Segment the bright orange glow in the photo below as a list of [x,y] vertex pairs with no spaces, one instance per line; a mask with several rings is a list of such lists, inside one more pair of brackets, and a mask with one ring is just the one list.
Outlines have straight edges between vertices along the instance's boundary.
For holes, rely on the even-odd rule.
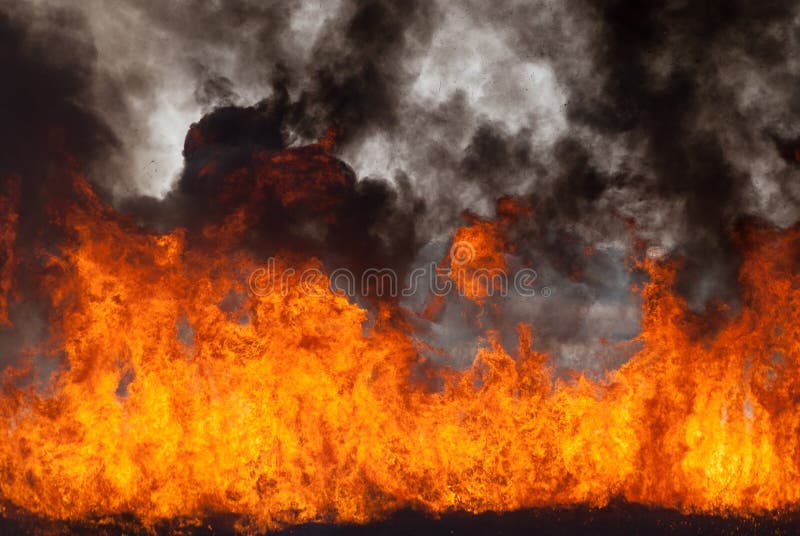
[[[585,503],[603,506],[614,496],[691,511],[755,513],[798,504],[800,500],[800,324],[796,316],[800,305],[800,229],[749,228],[741,238],[743,304],[714,334],[701,336],[687,324],[703,322],[672,289],[678,266],[673,262],[642,261],[651,278],[643,288],[641,348],[622,368],[600,379],[555,380],[546,355],[531,350],[537,326],[519,326],[519,349],[506,352],[491,331],[468,370],[430,369],[445,385],[435,391],[412,378],[412,368],[426,365],[400,312],[385,304],[374,327],[365,330],[366,310],[327,290],[328,281],[318,281],[321,296],[307,296],[292,279],[287,295],[256,296],[247,292],[247,278],[260,260],[228,249],[226,237],[246,229],[246,210],[205,231],[208,244],[192,246],[181,231],[160,235],[142,231],[98,200],[82,177],[71,177],[81,198],[65,210],[63,225],[71,231],[60,252],[51,254],[46,285],[57,318],[49,342],[25,352],[53,360],[61,354],[65,363],[44,386],[20,381],[27,369],[7,368],[0,403],[0,497],[37,514],[64,520],[131,512],[145,521],[219,511],[247,514],[260,527],[315,520],[365,522],[406,506],[434,512],[504,510],[541,505]],[[476,220],[453,237],[473,244],[482,266],[504,268],[502,223]],[[15,217],[5,209],[0,224],[0,246],[11,252]],[[232,292],[243,299],[233,310],[219,305]],[[300,153],[268,157],[276,168]],[[3,301],[9,293],[8,274],[0,273]],[[286,191],[285,203],[299,202],[303,193]],[[260,180],[288,181],[280,173]]]
[[453,244],[442,264],[443,271],[455,285],[458,292],[469,299],[481,304],[491,295],[497,295],[506,290],[504,282],[509,272],[505,255],[513,250],[513,244],[510,244],[505,235],[507,226],[517,218],[531,215],[532,211],[523,204],[510,198],[501,198],[497,203],[497,220],[485,220],[468,213],[465,216],[469,224],[455,230],[453,237]]

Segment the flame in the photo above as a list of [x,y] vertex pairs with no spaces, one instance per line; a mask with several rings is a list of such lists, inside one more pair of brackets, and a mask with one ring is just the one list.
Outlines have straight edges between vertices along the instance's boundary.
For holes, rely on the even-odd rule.
[[[457,228],[453,234],[452,245],[445,257],[438,267],[438,271],[453,283],[457,292],[471,301],[483,305],[490,295],[503,295],[508,291],[507,284],[509,273],[507,254],[515,250],[514,244],[508,238],[509,226],[520,218],[533,215],[532,209],[520,201],[509,197],[499,199],[496,206],[497,218],[492,220],[481,218],[468,212],[463,214],[469,225]],[[435,318],[443,305],[442,296],[434,296],[425,314],[429,318]]]
[[[381,305],[380,320],[367,329],[367,311],[331,290],[324,276],[310,293],[293,275],[284,293],[255,296],[245,285],[260,259],[231,247],[230,236],[247,228],[246,211],[204,230],[204,245],[192,245],[182,229],[163,235],[142,230],[101,202],[80,175],[69,176],[78,195],[62,212],[59,224],[70,231],[59,252],[49,252],[47,276],[41,280],[51,299],[53,324],[48,342],[25,350],[27,356],[62,364],[48,380],[25,382],[26,366],[6,368],[0,400],[0,498],[36,514],[67,521],[130,512],[145,522],[221,511],[244,514],[260,526],[273,527],[313,520],[366,522],[407,506],[431,512],[505,510],[544,505],[607,504],[614,496],[685,511],[755,513],[796,506],[800,500],[800,367],[800,325],[795,314],[800,304],[800,227],[780,230],[753,225],[742,232],[742,306],[710,335],[698,335],[692,325],[704,322],[673,289],[678,262],[653,258],[639,261],[651,278],[640,290],[643,302],[640,350],[621,368],[595,380],[581,374],[570,380],[555,377],[547,355],[531,350],[536,326],[519,326],[519,348],[509,353],[491,331],[467,371],[426,364],[398,306]],[[462,266],[506,269],[504,219],[522,213],[517,205],[504,200],[497,221],[475,219],[453,237],[475,247],[475,261]],[[264,157],[277,172],[258,180],[274,182],[286,204],[303,201],[303,192],[290,192],[284,164],[304,154],[296,151]],[[13,259],[15,189],[1,197],[0,242],[7,259]],[[6,260],[0,273],[0,318],[4,319],[12,272]],[[444,387],[435,391],[411,377],[418,366],[428,366]],[[480,302],[486,288],[468,286]],[[305,267],[323,268],[316,259],[306,259]]]
[[14,253],[14,245],[16,240],[18,219],[16,206],[19,201],[19,179],[12,177],[0,182],[5,193],[0,192],[0,326],[11,324],[8,315],[8,297],[11,291],[12,283],[12,276],[15,264]]

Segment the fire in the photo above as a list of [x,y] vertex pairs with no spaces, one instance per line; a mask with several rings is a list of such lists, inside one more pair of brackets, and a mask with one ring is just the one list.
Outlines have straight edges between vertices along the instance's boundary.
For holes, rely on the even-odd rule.
[[[641,347],[624,366],[600,379],[557,379],[546,355],[532,350],[536,326],[519,326],[519,348],[510,352],[491,331],[470,368],[460,371],[427,364],[401,309],[392,303],[381,304],[379,323],[369,324],[367,311],[330,290],[326,278],[316,282],[319,292],[304,293],[297,278],[290,278],[287,292],[261,296],[248,292],[247,280],[262,259],[233,246],[249,222],[246,209],[203,231],[204,243],[193,243],[182,229],[161,235],[141,229],[100,201],[79,173],[68,174],[77,196],[54,218],[67,234],[59,251],[47,252],[41,284],[51,298],[51,334],[40,346],[24,348],[17,365],[4,370],[0,412],[0,498],[38,515],[67,520],[131,513],[147,523],[166,518],[226,512],[245,514],[256,526],[271,527],[313,520],[366,522],[407,506],[430,512],[508,510],[541,505],[606,504],[615,497],[687,511],[753,513],[796,507],[800,499],[800,325],[795,314],[800,304],[800,227],[782,230],[752,224],[740,233],[742,305],[713,330],[698,329],[707,318],[692,313],[673,287],[679,261],[649,258],[637,262],[651,277],[639,290],[643,299]],[[455,233],[454,241],[473,244],[475,257],[462,268],[505,268],[503,254],[512,247],[504,231],[505,219],[529,214],[504,200],[498,221],[475,220]],[[289,167],[303,157],[323,158],[321,148],[262,155],[269,166],[255,184],[269,185],[286,205],[319,198],[336,203],[326,192],[339,186],[314,173],[310,192],[291,189]],[[1,196],[0,321],[13,299],[16,188]],[[441,390],[414,379],[412,371],[421,367],[442,382]],[[36,377],[35,360],[61,364],[51,377]],[[470,297],[480,302],[487,290],[479,286]],[[304,265],[322,269],[321,262],[309,257]],[[227,187],[238,192],[235,176]]]
[[501,198],[497,204],[498,219],[494,220],[485,220],[470,214],[466,214],[469,225],[456,229],[453,238],[453,244],[443,264],[450,269],[445,273],[455,285],[460,294],[478,303],[484,303],[487,297],[496,292],[506,291],[505,285],[499,284],[504,279],[496,276],[509,274],[505,255],[513,250],[513,244],[506,238],[508,225],[518,217],[531,214],[529,208],[511,198]]
[[10,324],[7,314],[8,298],[11,292],[12,276],[15,263],[13,246],[16,239],[18,218],[15,209],[19,195],[19,182],[15,177],[0,182],[5,192],[0,194],[0,326]]

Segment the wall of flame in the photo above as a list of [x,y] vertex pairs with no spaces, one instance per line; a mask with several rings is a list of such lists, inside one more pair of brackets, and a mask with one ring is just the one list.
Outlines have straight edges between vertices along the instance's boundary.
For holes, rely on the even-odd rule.
[[[131,512],[144,521],[217,512],[242,513],[266,528],[312,520],[364,522],[408,506],[431,512],[505,510],[542,505],[583,504],[604,505],[613,497],[688,511],[754,513],[796,507],[800,498],[800,336],[797,312],[800,305],[800,227],[781,230],[751,224],[737,237],[744,258],[740,273],[743,305],[707,334],[702,316],[691,312],[673,287],[679,261],[646,259],[635,262],[650,278],[639,290],[643,299],[640,349],[625,365],[596,381],[582,375],[557,380],[546,355],[531,350],[537,326],[520,325],[518,350],[504,349],[490,331],[470,368],[460,371],[427,365],[403,311],[393,304],[381,304],[374,324],[366,328],[367,310],[327,290],[327,280],[318,281],[321,296],[310,296],[292,279],[287,295],[256,296],[247,292],[247,276],[262,260],[229,246],[247,218],[239,212],[204,230],[204,245],[193,245],[181,229],[162,235],[141,229],[100,201],[78,173],[67,173],[78,193],[53,223],[68,231],[58,251],[41,252],[46,264],[39,281],[50,297],[53,320],[48,341],[26,349],[3,373],[0,406],[0,497],[35,514],[65,520]],[[0,247],[5,253],[0,278],[0,322],[8,322],[8,303],[14,297],[15,189],[10,186],[0,198]],[[478,246],[476,261],[502,268],[503,226],[512,210],[495,222],[477,221],[458,230],[455,237]],[[62,360],[56,374],[41,379],[35,363],[42,359]],[[231,291],[245,297],[233,310],[219,305]],[[179,336],[180,325],[191,327],[191,337]],[[480,287],[471,298],[479,302],[485,295]],[[434,377],[442,388],[430,388]]]

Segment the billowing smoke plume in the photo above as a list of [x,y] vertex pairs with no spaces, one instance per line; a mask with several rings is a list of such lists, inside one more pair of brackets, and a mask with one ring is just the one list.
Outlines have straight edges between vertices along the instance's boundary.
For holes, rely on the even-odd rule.
[[[24,178],[20,241],[46,231],[37,198],[50,165],[60,165],[64,154],[77,161],[107,198],[142,223],[162,231],[180,225],[198,236],[205,222],[218,221],[252,199],[253,189],[225,196],[225,178],[235,173],[262,196],[245,246],[268,256],[288,243],[323,259],[329,267],[392,267],[404,274],[413,266],[444,257],[449,233],[461,223],[464,210],[490,218],[499,196],[518,195],[534,212],[513,228],[517,261],[534,267],[553,294],[549,299],[505,300],[501,314],[484,316],[482,326],[509,332],[518,320],[533,323],[539,342],[565,366],[615,367],[620,357],[604,358],[597,340],[623,341],[637,332],[636,306],[627,290],[634,276],[623,267],[637,236],[668,253],[686,258],[679,287],[698,311],[719,300],[736,305],[738,256],[729,237],[741,220],[756,216],[783,227],[800,218],[800,106],[796,95],[800,74],[797,2],[692,1],[434,2],[383,1],[295,2],[74,2],[53,0],[7,10],[0,20],[2,70],[13,74],[0,88],[3,106],[1,172]],[[274,186],[265,187],[257,178],[273,165],[265,154],[318,142],[326,137],[341,161],[330,161],[307,172],[341,177],[341,184],[287,208]],[[473,353],[475,324],[448,302],[428,335],[436,344]]]

